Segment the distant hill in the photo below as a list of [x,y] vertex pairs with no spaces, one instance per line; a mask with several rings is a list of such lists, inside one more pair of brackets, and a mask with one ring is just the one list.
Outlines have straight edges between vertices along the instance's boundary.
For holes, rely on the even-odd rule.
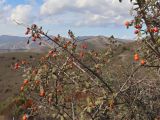
[[[38,43],[37,43],[30,41],[30,44],[27,44],[28,37],[27,39],[27,37],[11,36],[5,35],[1,35],[0,38],[0,51],[25,51],[40,52],[45,51],[43,50],[47,48],[46,47],[42,45],[43,46],[39,46]],[[105,48],[106,46],[106,45],[110,44],[111,40],[111,39],[115,41],[116,41],[117,44],[122,44],[127,42],[130,40],[119,39],[115,38],[111,38],[104,36],[80,36],[75,39],[77,39],[79,44],[83,42],[87,42],[88,43],[90,47],[95,48]]]
[[26,44],[25,40],[26,38],[25,37],[11,36],[6,35],[2,35],[1,37],[0,35],[0,49],[29,49],[29,46],[25,45]]
[[28,51],[32,50],[36,52],[41,51],[44,49],[44,46],[40,46],[31,41],[30,44],[27,44],[28,39],[27,37],[11,36],[6,35],[2,35],[1,37],[0,35],[0,51]]

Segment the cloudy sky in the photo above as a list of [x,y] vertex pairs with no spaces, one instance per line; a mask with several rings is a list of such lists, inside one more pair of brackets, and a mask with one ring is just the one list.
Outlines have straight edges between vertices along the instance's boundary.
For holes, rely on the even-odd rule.
[[66,37],[68,29],[70,29],[74,32],[76,36],[95,35],[102,35],[109,36],[113,34],[115,37],[124,38],[134,38],[133,29],[128,30],[123,26],[124,21],[132,18],[129,12],[131,8],[131,3],[127,0],[123,0],[123,3],[119,3],[118,0],[0,0],[0,35],[14,35],[23,36],[25,31],[24,27],[16,25],[14,21],[15,20],[29,25],[33,23],[42,26],[47,32],[48,30],[50,34],[57,35],[58,33]]

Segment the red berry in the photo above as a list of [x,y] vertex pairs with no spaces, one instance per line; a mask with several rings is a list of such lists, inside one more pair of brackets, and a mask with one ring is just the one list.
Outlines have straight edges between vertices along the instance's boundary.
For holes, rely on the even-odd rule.
[[24,87],[23,84],[20,88],[20,91],[24,91]]
[[22,118],[22,120],[28,120],[28,115],[26,114],[24,114]]
[[158,32],[160,30],[156,27],[154,27],[153,30],[153,32]]
[[45,91],[42,89],[41,91],[40,89],[40,94],[38,94],[42,97],[46,96],[45,95]]
[[32,41],[36,41],[36,37],[32,37]]
[[26,85],[27,85],[29,81],[28,80],[24,80],[23,84]]
[[49,55],[51,55],[55,52],[52,50],[50,52],[49,50]]
[[64,44],[63,47],[65,49],[68,47],[67,44]]
[[40,38],[41,37],[39,33],[35,34],[36,39],[37,38]]
[[38,85],[40,84],[40,80],[36,80],[35,82],[37,86]]
[[142,27],[142,26],[138,24],[138,25],[135,26],[136,29],[141,29]]
[[127,27],[131,24],[129,23],[131,22],[127,21],[123,24]]
[[139,30],[135,30],[134,33],[137,34],[139,33]]
[[139,60],[139,55],[137,54],[134,55],[134,60],[137,61]]
[[143,60],[141,60],[141,65],[145,65],[146,62]]
[[16,70],[20,67],[19,63],[15,63],[14,69],[16,69]]
[[55,53],[51,56],[54,58],[58,55]]
[[35,68],[32,72],[32,74],[36,75],[38,72]]
[[17,63],[15,63],[15,66],[19,66],[19,64]]

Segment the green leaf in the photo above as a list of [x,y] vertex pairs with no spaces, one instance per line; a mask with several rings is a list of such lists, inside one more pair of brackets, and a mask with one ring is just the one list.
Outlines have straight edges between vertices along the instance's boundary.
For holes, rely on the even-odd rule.
[[84,113],[85,112],[81,112],[80,115],[80,120],[85,120]]
[[64,117],[62,116],[61,115],[60,120],[64,120]]
[[160,45],[160,37],[157,41],[158,45]]
[[87,112],[91,113],[92,109],[91,107],[87,107]]

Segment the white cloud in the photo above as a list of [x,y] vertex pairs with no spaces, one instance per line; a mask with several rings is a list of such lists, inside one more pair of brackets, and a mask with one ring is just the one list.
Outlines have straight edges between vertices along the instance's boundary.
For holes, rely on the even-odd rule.
[[65,19],[66,18],[62,17],[64,14],[71,14],[77,18],[76,20],[70,22],[75,24],[77,26],[84,26],[82,25],[89,26],[106,26],[109,24],[121,24],[123,23],[125,19],[130,17],[129,12],[129,11],[131,8],[131,4],[128,0],[124,0],[123,3],[119,3],[119,1],[117,0],[60,0],[62,1],[56,0],[44,0],[44,2],[40,8],[40,14],[43,16],[54,16],[58,14],[61,14],[62,16],[60,17],[64,22],[65,25]]
[[33,16],[32,11],[33,9],[31,5],[17,5],[16,8],[13,9],[10,18],[11,16],[11,20],[15,20],[23,23],[31,23],[33,20]]
[[[70,28],[73,29],[84,29],[80,27],[84,27],[89,28],[90,26],[105,29],[101,27],[106,27],[110,28],[111,26],[108,25],[115,25],[115,28],[116,27],[123,24],[125,20],[131,17],[131,15],[129,15],[129,10],[131,9],[131,5],[129,1],[130,0],[123,0],[123,3],[119,3],[118,0],[43,0],[42,4],[38,3],[38,0],[28,0],[22,4],[19,4],[15,6],[10,6],[8,1],[6,4],[5,0],[0,0],[0,26],[6,26],[5,29],[0,31],[0,34],[4,33],[7,34],[19,34],[23,34],[23,29],[19,27],[17,30],[17,26],[10,21],[12,20],[16,20],[20,22],[22,22],[26,24],[32,24],[33,22],[40,25],[45,26],[52,28],[58,28],[62,30]],[[58,32],[58,29],[54,30]]]
[[0,4],[4,4],[5,2],[5,0],[0,0]]
[[0,22],[8,20],[7,19],[8,14],[9,15],[11,9],[11,5],[6,4],[5,0],[0,0]]
[[23,4],[15,6],[15,8],[11,9],[13,8],[9,5],[5,5],[4,7],[5,1],[6,0],[0,0],[0,18],[4,18],[6,19],[10,18],[10,20],[15,20],[28,24],[35,22],[44,22],[50,24],[56,24],[76,26],[97,26],[101,27],[103,26],[107,26],[111,24],[117,24],[119,25],[124,23],[124,21],[130,17],[129,13],[129,9],[131,9],[131,5],[129,1],[130,0],[123,0],[123,3],[119,3],[118,0],[60,0],[43,0],[43,4],[41,5],[37,5],[36,0],[29,0],[28,4]]
[[63,1],[55,0],[45,0],[42,6],[41,7],[40,13],[43,15],[48,14],[46,15],[50,15],[58,13],[65,10],[68,6],[69,7],[70,2],[74,0],[61,0]]

